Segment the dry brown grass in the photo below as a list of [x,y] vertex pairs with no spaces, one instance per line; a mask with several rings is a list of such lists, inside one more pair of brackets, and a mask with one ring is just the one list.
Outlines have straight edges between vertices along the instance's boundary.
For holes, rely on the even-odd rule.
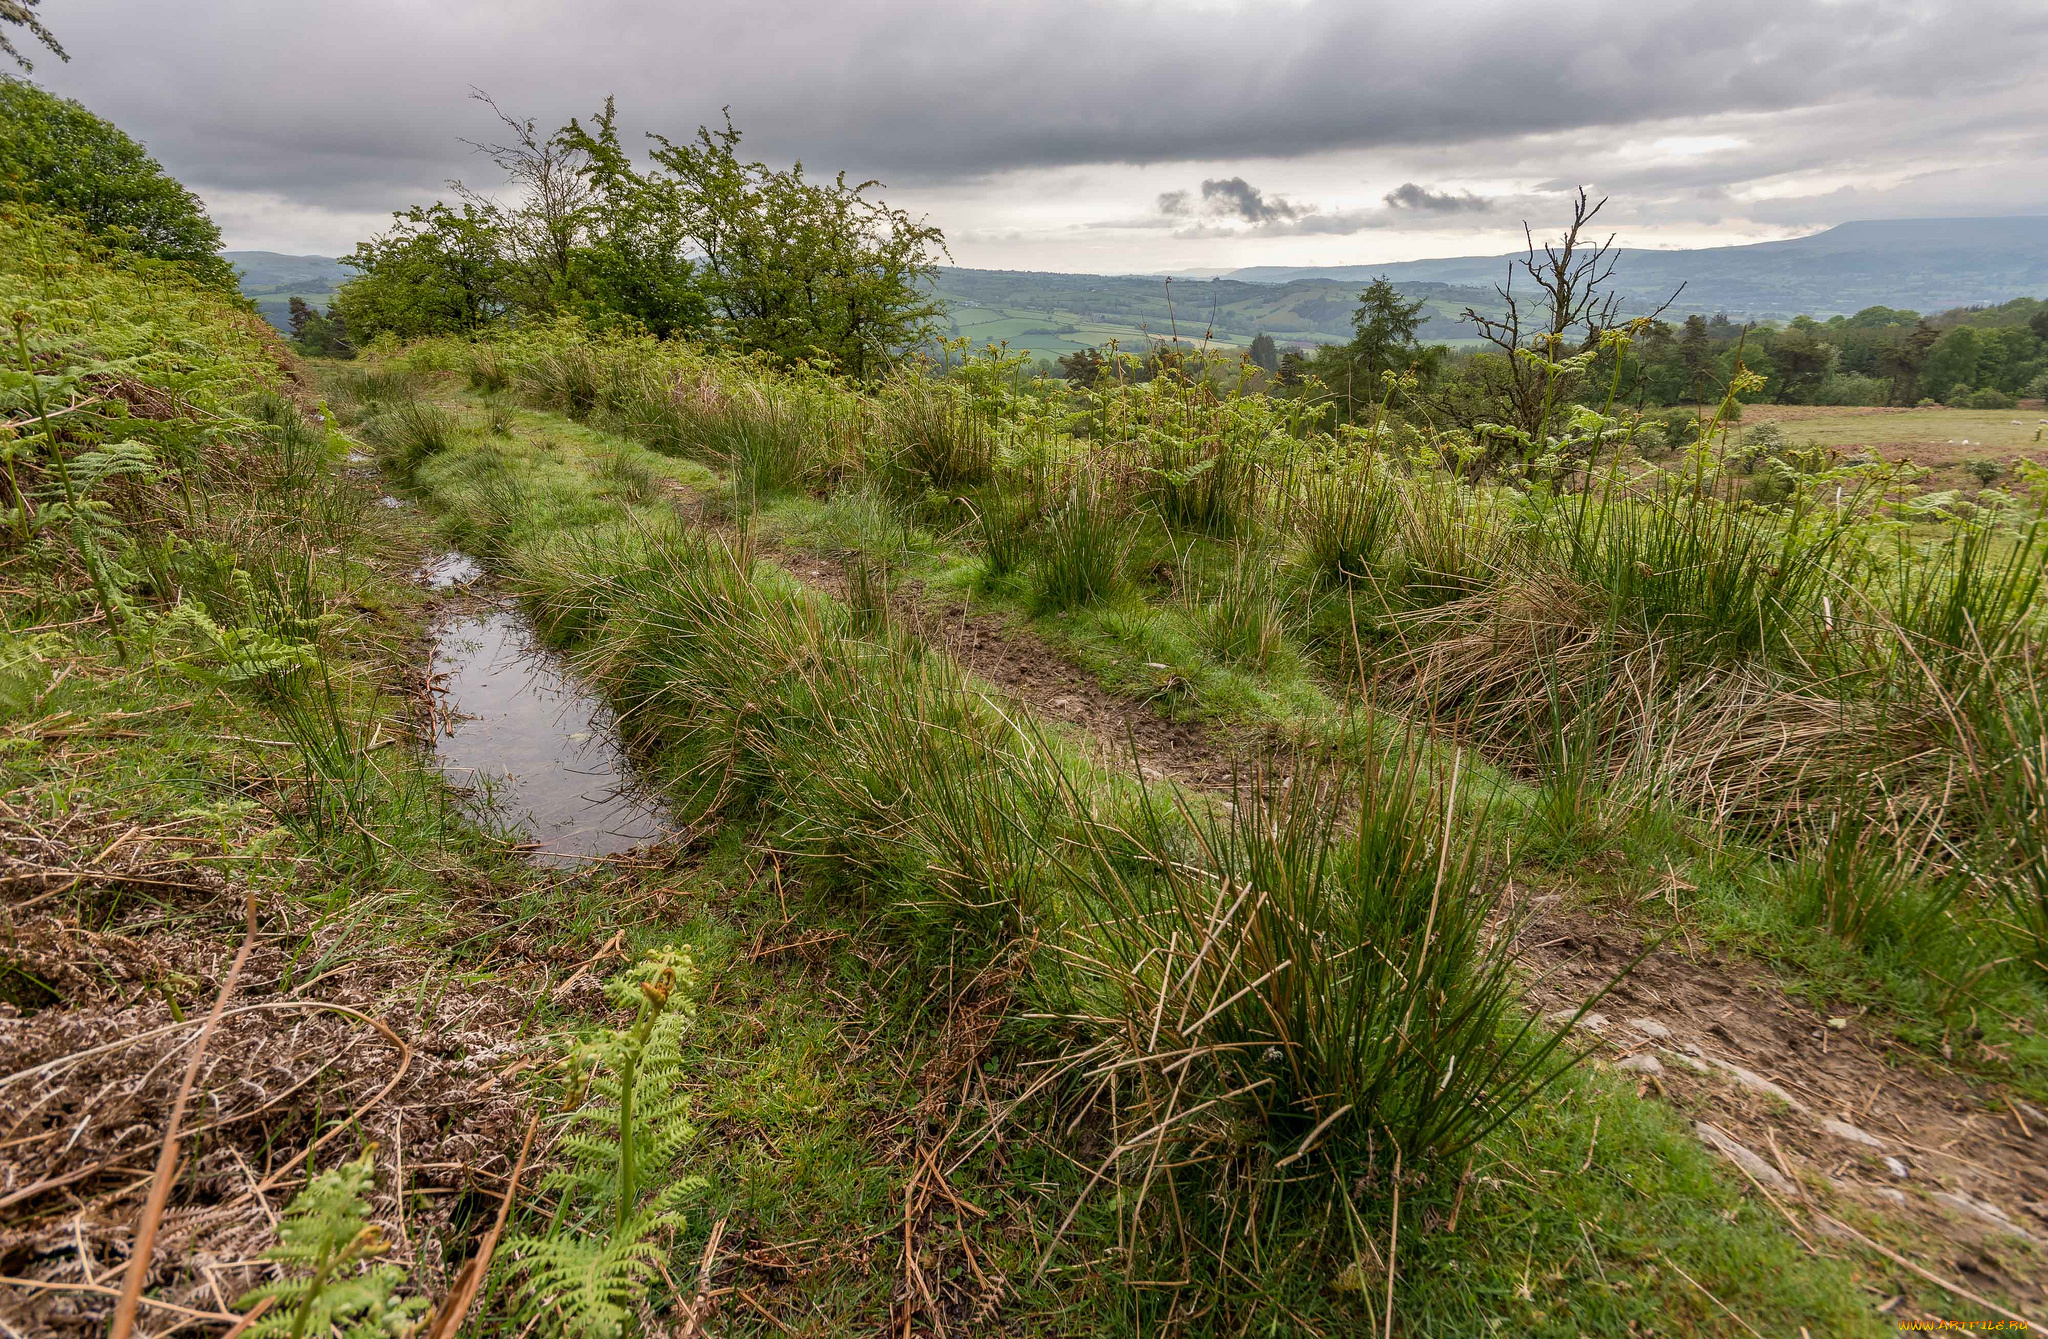
[[[0,1293],[0,1320],[22,1335],[100,1335],[115,1298],[103,1287],[118,1279],[191,1044],[239,941],[241,891],[196,858],[220,853],[171,824],[150,828],[84,809],[53,817],[0,807],[0,883],[11,906],[3,960],[14,998],[0,1007],[0,1273],[28,1282]],[[374,1208],[397,1260],[438,1291],[440,1259],[469,1232],[465,1196],[502,1178],[520,1126],[518,1105],[500,1075],[524,1049],[512,1038],[531,1001],[501,980],[436,998],[421,988],[434,969],[422,954],[343,955],[319,976],[306,970],[337,945],[339,930],[318,925],[303,907],[282,898],[271,905],[234,997],[204,1057],[185,1122],[184,1156],[147,1273],[149,1301],[220,1314],[268,1272],[258,1257],[274,1242],[277,1214],[304,1181],[309,1155],[323,1166],[364,1139],[376,1144],[382,1192]]]

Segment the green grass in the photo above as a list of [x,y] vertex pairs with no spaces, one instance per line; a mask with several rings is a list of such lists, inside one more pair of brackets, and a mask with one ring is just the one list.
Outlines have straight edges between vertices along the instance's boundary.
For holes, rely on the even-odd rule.
[[[737,948],[761,937],[704,927],[693,941],[711,962],[733,965],[734,994],[698,1043],[719,1104],[697,1169],[714,1174],[709,1216],[763,1224],[763,1242],[866,1242],[865,1252],[758,1294],[801,1332],[828,1333],[856,1318],[871,1325],[885,1304],[887,1270],[899,1267],[901,1139],[892,1123],[936,1008],[925,984],[947,970],[957,982],[988,958],[920,914],[904,919],[900,880],[930,860],[878,859],[845,847],[793,883],[750,870],[752,916],[775,927],[771,944],[842,933],[821,965],[800,970],[783,955],[739,964]],[[1876,1325],[1837,1269],[1808,1259],[1733,1190],[1672,1120],[1594,1076],[1571,1079],[1477,1149],[1457,1233],[1442,1231],[1456,1176],[1406,1193],[1395,1307],[1407,1325],[1427,1316],[1432,1332],[1490,1334],[1507,1320],[1532,1333],[1625,1333],[1632,1320],[1678,1332],[1721,1333],[1726,1316],[1667,1265],[1672,1261],[1766,1332],[1874,1333]],[[1370,1324],[1384,1281],[1369,1253],[1390,1226],[1385,1192],[1336,1197],[1327,1179],[1276,1187],[1254,1231],[1258,1251],[1220,1250],[1225,1222],[1188,1184],[1173,1221],[1140,1219],[1137,1256],[1111,1255],[1129,1210],[1113,1197],[1078,1195],[1086,1170],[1064,1153],[1063,1111],[1027,1106],[990,1158],[986,1143],[954,1172],[958,1193],[992,1212],[971,1226],[982,1261],[996,1263],[1021,1288],[1008,1313],[1030,1332],[1154,1333],[1174,1314],[1183,1333],[1233,1333],[1246,1326]],[[508,456],[500,469],[530,488],[530,511],[479,520],[476,481],[494,472],[462,455],[437,458],[422,480],[459,532],[488,523],[534,547],[527,559],[505,538],[495,548],[515,570],[552,572],[538,609],[589,607],[577,568],[616,551],[615,543],[567,544],[563,527],[619,532],[595,510],[602,460],[624,442],[593,449],[559,438],[560,421],[524,420],[512,444],[476,439],[473,453]],[[676,664],[629,621],[577,614],[575,640],[619,666],[628,717],[655,683],[678,683],[673,669],[639,684],[635,664]],[[833,764],[812,750],[802,776],[780,776],[742,761],[729,775],[797,803],[768,832],[847,831],[845,822],[787,824],[834,792]],[[1044,1039],[1015,1023],[1003,1029],[989,1083],[1013,1082]],[[815,535],[864,536],[873,520],[843,503],[809,505],[801,514]],[[710,723],[665,764],[701,797],[706,744],[731,735]],[[1053,1231],[1078,1201],[1082,1207],[1039,1283],[1024,1283]],[[1179,1290],[1134,1289],[1121,1280],[1170,1269],[1189,1278]],[[1578,1168],[1598,1129],[1597,1173],[1530,1177],[1529,1166]],[[863,782],[863,794],[931,795],[932,780],[875,790],[878,774]],[[998,848],[957,847],[960,856],[989,861]],[[1213,1306],[1201,1320],[1189,1319],[1189,1297]],[[673,544],[645,517],[647,542]],[[877,1170],[877,1143],[900,1159]],[[800,911],[786,919],[781,898],[794,896]],[[669,578],[665,590],[698,599]]]

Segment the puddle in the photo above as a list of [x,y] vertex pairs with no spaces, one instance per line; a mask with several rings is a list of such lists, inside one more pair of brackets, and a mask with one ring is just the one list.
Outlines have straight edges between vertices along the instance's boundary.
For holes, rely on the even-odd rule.
[[660,804],[637,790],[617,743],[610,711],[567,677],[560,657],[538,645],[524,620],[514,610],[497,609],[450,621],[437,630],[432,669],[439,674],[443,705],[457,717],[451,726],[444,723],[435,745],[438,764],[459,784],[475,784],[492,798],[498,814],[540,845],[536,860],[559,866],[576,864],[579,858],[615,854],[667,835],[672,826]]
[[414,578],[432,590],[441,591],[472,584],[484,575],[483,570],[476,560],[466,554],[450,551],[425,563]]

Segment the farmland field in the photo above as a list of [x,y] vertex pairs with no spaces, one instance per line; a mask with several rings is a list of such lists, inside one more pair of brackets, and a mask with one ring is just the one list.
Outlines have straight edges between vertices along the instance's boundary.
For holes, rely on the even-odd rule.
[[2014,457],[2048,465],[2048,405],[2031,400],[2012,410],[1769,405],[1745,405],[1741,422],[1744,431],[1761,424],[1777,425],[1790,445],[1817,444],[1845,453],[1871,449],[1888,461],[1910,463],[1933,471],[1926,483],[1939,487],[1966,487],[1978,482],[1964,467],[1971,461],[2010,462]]

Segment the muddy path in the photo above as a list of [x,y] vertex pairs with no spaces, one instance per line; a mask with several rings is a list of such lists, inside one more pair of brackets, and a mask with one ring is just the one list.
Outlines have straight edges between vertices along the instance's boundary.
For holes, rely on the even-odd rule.
[[[1869,1259],[1882,1310],[1895,1320],[1948,1318],[1943,1302],[1916,1265],[1997,1315],[1996,1296],[2019,1303],[2008,1319],[2048,1317],[2048,1115],[1995,1083],[1969,1078],[1921,1050],[1905,1047],[1861,1016],[1826,1015],[1788,990],[1789,981],[1764,963],[1693,948],[1662,923],[1574,905],[1565,892],[1516,885],[1508,900],[1523,915],[1515,947],[1538,1007],[1563,1021],[1649,946],[1656,944],[1579,1025],[1591,1054],[1635,1082],[1639,1097],[1665,1102],[1758,1193],[1771,1202],[1809,1250]],[[906,581],[891,591],[892,615],[1002,693],[1079,732],[1105,762],[1129,767],[1134,755],[1145,775],[1227,792],[1237,771],[1275,748],[1271,733],[1171,720],[1147,701],[1107,691],[1083,666],[1009,619]],[[834,556],[761,544],[759,553],[799,580],[845,599],[851,585],[846,565]]]

